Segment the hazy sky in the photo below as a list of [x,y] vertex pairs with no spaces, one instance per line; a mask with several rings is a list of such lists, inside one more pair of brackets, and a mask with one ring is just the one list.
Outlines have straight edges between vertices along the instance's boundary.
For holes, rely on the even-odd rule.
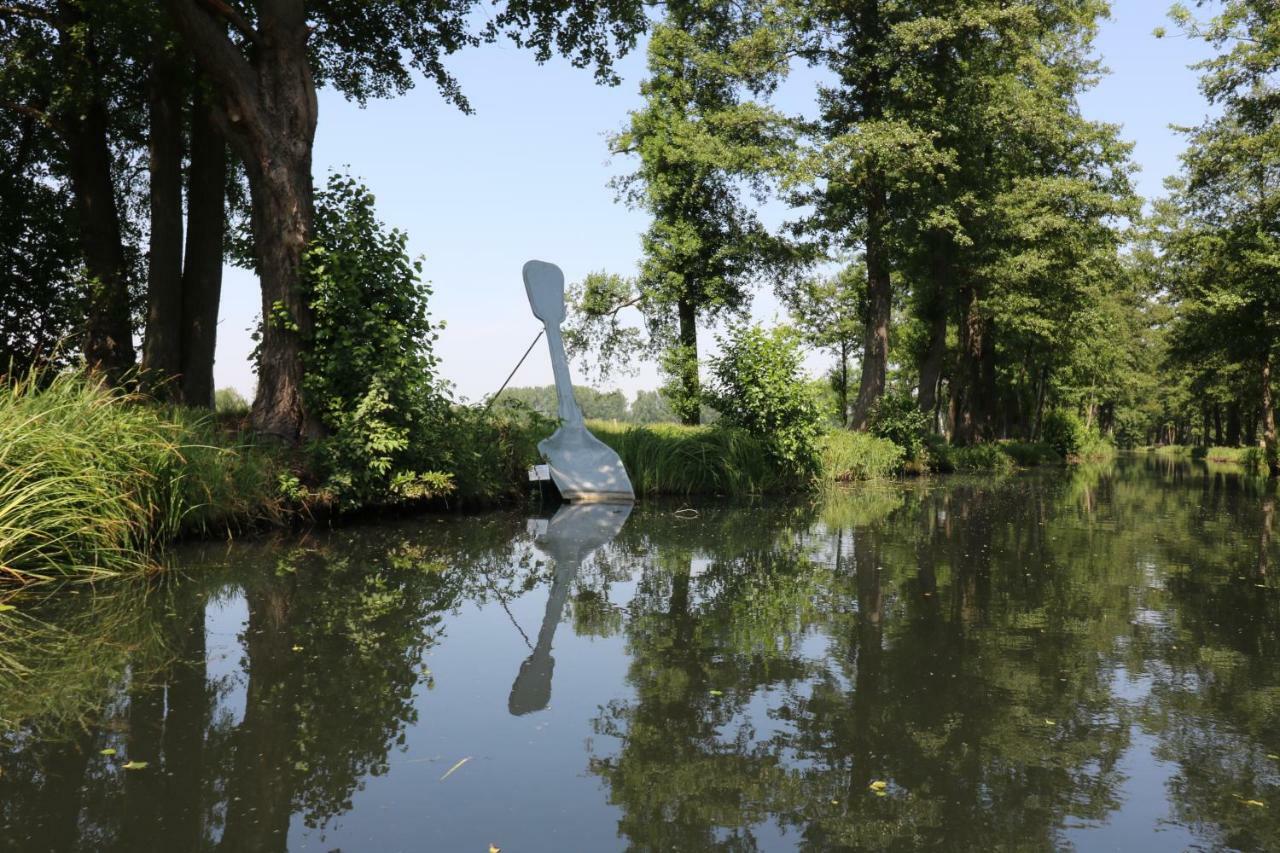
[[[458,395],[475,400],[496,390],[539,330],[523,293],[519,269],[528,258],[557,262],[572,283],[593,270],[634,273],[647,217],[616,202],[608,181],[633,167],[625,158],[610,162],[604,135],[622,128],[628,112],[639,105],[638,86],[644,74],[643,46],[617,66],[624,81],[617,87],[596,86],[590,73],[558,61],[538,67],[527,52],[499,43],[464,52],[449,63],[476,111],[468,116],[443,102],[433,86],[425,82],[404,96],[359,107],[331,91],[321,92],[314,164],[318,186],[331,169],[347,169],[364,180],[376,195],[379,216],[388,224],[408,232],[410,252],[425,256],[424,276],[432,285],[431,313],[447,324],[437,345],[444,376],[456,385]],[[1160,0],[1115,0],[1111,21],[1104,21],[1096,47],[1112,73],[1081,99],[1087,117],[1122,124],[1124,138],[1135,142],[1139,192],[1147,199],[1162,193],[1162,179],[1176,171],[1183,140],[1168,125],[1198,123],[1207,111],[1189,64],[1208,55],[1205,44],[1178,36],[1156,39],[1151,32],[1166,21]],[[255,380],[247,359],[260,302],[256,279],[243,269],[226,270],[215,372],[216,383],[251,394]],[[803,111],[812,104],[814,72],[802,69],[784,87],[777,104],[787,112]],[[511,385],[547,384],[553,380],[544,348],[532,354]],[[636,376],[619,376],[614,384],[628,392],[657,386],[656,369],[644,364]],[[753,312],[766,321],[780,314],[775,299],[762,291]]]

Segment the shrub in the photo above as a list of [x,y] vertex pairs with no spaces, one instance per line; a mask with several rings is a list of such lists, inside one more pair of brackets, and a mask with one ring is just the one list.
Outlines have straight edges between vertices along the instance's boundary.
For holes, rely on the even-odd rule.
[[1041,439],[1064,458],[1078,455],[1086,440],[1086,429],[1074,413],[1061,410],[1053,410],[1045,416],[1041,426]]
[[1054,448],[1043,442],[1001,441],[999,445],[1003,452],[1010,456],[1017,465],[1025,467],[1033,467],[1039,465],[1063,462],[1062,458]]
[[341,508],[439,495],[450,488],[449,476],[439,473],[439,450],[450,411],[447,396],[437,376],[433,345],[438,335],[427,314],[428,288],[420,281],[421,262],[406,255],[406,234],[386,227],[375,218],[373,195],[352,177],[334,174],[316,198],[315,240],[304,258],[309,301],[314,313],[314,332],[306,356],[304,393],[330,434],[312,448],[322,491],[331,492]]
[[235,388],[227,387],[216,391],[214,397],[214,409],[217,414],[231,416],[243,416],[249,414],[250,404]]
[[794,332],[784,327],[766,332],[756,325],[735,327],[721,340],[722,354],[711,360],[712,385],[708,397],[709,404],[719,411],[726,425],[738,427],[760,440],[773,460],[796,479],[805,480],[815,477],[819,470],[819,413],[802,371],[800,350]]
[[920,410],[915,399],[909,393],[891,392],[883,395],[877,400],[870,413],[869,430],[872,435],[890,440],[904,451],[908,459],[918,461],[924,458],[930,417]]

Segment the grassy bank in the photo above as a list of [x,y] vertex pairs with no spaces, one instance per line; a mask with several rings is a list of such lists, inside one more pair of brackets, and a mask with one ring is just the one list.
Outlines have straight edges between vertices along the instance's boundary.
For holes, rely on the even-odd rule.
[[1184,445],[1155,445],[1142,448],[1145,452],[1159,456],[1171,458],[1197,460],[1226,465],[1237,465],[1253,472],[1265,472],[1266,464],[1262,449],[1254,446],[1230,447],[1215,446],[1211,447]]
[[[320,472],[325,448],[289,449],[273,442],[257,443],[238,427],[244,419],[157,405],[74,374],[7,384],[0,394],[0,583],[95,578],[146,571],[162,546],[182,536],[227,536],[249,528],[342,513],[379,511],[389,506],[476,508],[519,502],[528,495],[527,467],[537,460],[537,442],[552,433],[555,424],[534,414],[488,414],[456,406],[439,434],[449,439],[430,450],[443,488],[429,495],[397,496],[353,505],[336,497]],[[906,460],[904,450],[887,439],[841,430],[829,431],[818,439],[819,475],[801,478],[773,459],[765,442],[741,430],[721,426],[633,425],[593,420],[589,428],[620,454],[639,495],[752,495],[802,490],[822,485],[884,478],[907,472],[924,473],[926,462]],[[997,471],[1062,460],[1045,446],[1006,442],[967,448],[929,447],[927,468],[940,471]]]
[[38,385],[35,377],[0,389],[0,573],[9,581],[27,582],[72,576],[92,578],[145,568],[146,555],[177,536],[189,533],[214,534],[261,521],[277,520],[285,510],[275,491],[282,460],[236,437],[222,434],[211,417],[139,404],[136,399],[77,376],[62,375]]

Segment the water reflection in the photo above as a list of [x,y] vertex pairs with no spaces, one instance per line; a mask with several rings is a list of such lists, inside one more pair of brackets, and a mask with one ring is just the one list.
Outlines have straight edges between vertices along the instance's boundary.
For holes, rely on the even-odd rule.
[[593,503],[563,504],[545,526],[537,525],[537,544],[553,560],[555,568],[545,614],[531,655],[522,663],[508,699],[508,709],[512,715],[521,715],[545,709],[550,702],[554,660],[551,656],[552,643],[572,584],[584,560],[599,548],[615,538],[629,515],[633,504]]
[[[1061,849],[1280,849],[1280,597],[1275,581],[1274,496],[1263,483],[1221,470],[1140,456],[1106,466],[993,480],[950,479],[865,489],[813,505],[704,506],[694,515],[656,504],[626,512],[574,507],[532,531],[518,515],[401,522],[273,543],[258,542],[184,553],[189,578],[23,606],[63,626],[51,632],[24,618],[0,643],[0,654],[28,671],[0,686],[0,850],[484,849],[488,843],[519,850]],[[542,625],[532,644],[511,622]],[[552,644],[561,663],[551,704]]]

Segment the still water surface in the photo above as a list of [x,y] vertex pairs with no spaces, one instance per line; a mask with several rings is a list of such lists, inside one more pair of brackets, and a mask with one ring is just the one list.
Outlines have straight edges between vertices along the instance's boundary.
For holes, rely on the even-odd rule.
[[440,851],[781,850],[1280,850],[1280,599],[1270,497],[1262,485],[1230,473],[1134,456],[1108,466],[979,480],[952,478],[870,487],[809,504],[710,505],[642,504],[630,512],[585,508],[542,519],[515,514],[403,520],[294,538],[192,547],[175,556],[185,578],[61,597],[41,612],[65,627],[9,649],[31,672],[0,703],[0,850]]

